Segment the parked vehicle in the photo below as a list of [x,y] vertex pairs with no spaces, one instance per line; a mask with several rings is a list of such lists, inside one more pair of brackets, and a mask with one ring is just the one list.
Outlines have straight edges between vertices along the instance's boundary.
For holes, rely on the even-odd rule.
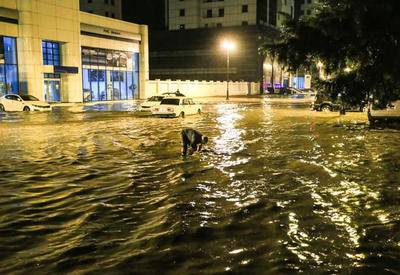
[[187,115],[201,114],[202,110],[201,105],[195,103],[192,98],[182,97],[167,97],[162,100],[159,106],[152,107],[151,110],[153,115],[161,117],[184,117]]
[[379,106],[379,102],[371,102],[371,104],[369,104],[368,111],[368,118],[371,123],[390,122],[400,122],[400,100],[398,100],[388,104],[383,108]]
[[303,92],[301,90],[291,87],[281,87],[273,89],[271,88],[273,87],[268,87],[267,90],[269,94],[285,95],[289,95],[300,94]]
[[153,96],[147,99],[146,101],[141,104],[140,105],[139,111],[146,112],[151,112],[151,109],[152,107],[160,105],[161,101],[165,98],[170,97],[186,97],[178,91],[176,92],[171,92],[163,93],[162,95],[158,96]]
[[41,101],[35,97],[30,95],[21,95],[11,94],[7,94],[1,97],[0,98],[0,111],[51,111],[52,107],[48,103]]
[[151,112],[151,109],[152,107],[160,105],[161,101],[166,97],[163,96],[153,96],[149,98],[144,102],[140,104],[139,112],[140,111],[145,112]]
[[[333,99],[326,95],[322,93],[317,93],[315,97],[315,99],[311,106],[312,110],[320,111],[324,112],[337,111],[341,110],[342,106],[342,104],[339,97],[335,99]],[[345,103],[344,106],[345,110],[348,111],[362,112],[366,110],[367,105],[365,101],[362,102],[354,105]]]

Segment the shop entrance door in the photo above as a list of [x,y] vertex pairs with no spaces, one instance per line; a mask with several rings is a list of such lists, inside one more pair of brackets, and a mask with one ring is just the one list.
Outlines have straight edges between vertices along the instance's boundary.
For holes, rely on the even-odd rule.
[[44,83],[44,97],[46,102],[59,102],[61,101],[60,84],[60,80],[45,80]]

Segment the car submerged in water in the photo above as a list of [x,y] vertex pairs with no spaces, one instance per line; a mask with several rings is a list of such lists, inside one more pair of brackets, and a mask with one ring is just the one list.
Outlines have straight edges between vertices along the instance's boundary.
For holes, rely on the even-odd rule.
[[149,98],[139,106],[139,111],[144,112],[151,112],[151,109],[152,107],[160,105],[161,101],[165,98],[170,97],[186,97],[178,91],[176,92],[168,92],[158,96],[153,96]]
[[[325,112],[340,111],[342,108],[342,103],[339,96],[335,99],[333,99],[329,96],[323,93],[319,92],[317,92],[315,96],[315,99],[311,106],[311,109],[317,111]],[[362,101],[362,102],[355,104],[344,103],[344,107],[346,111],[360,112],[364,112],[366,110],[367,106],[367,101]]]
[[30,95],[7,94],[0,98],[0,112],[9,111],[51,111],[52,109],[49,103],[41,101],[35,97]]
[[384,104],[384,106],[377,101],[373,101],[369,104],[368,111],[368,118],[371,124],[390,122],[400,122],[400,100],[396,100],[396,101],[389,102],[388,104]]
[[164,98],[161,102],[159,106],[151,107],[151,111],[154,116],[163,117],[184,117],[187,115],[191,115],[200,114],[202,111],[202,106],[194,102],[192,98],[182,97],[167,97],[169,98]]

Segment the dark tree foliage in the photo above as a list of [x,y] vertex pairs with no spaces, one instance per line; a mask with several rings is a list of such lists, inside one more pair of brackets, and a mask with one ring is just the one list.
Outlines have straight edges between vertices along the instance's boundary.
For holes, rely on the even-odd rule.
[[[305,17],[297,21],[288,22],[281,35],[279,42],[274,44],[265,43],[261,47],[264,53],[274,54],[279,60],[288,66],[292,71],[303,67],[313,67],[320,61],[324,66],[324,70],[331,76],[327,80],[318,82],[323,86],[333,95],[342,94],[344,101],[357,101],[371,95],[378,99],[389,100],[400,97],[400,0],[320,0],[321,3],[314,16]],[[345,68],[351,68],[346,72]]]

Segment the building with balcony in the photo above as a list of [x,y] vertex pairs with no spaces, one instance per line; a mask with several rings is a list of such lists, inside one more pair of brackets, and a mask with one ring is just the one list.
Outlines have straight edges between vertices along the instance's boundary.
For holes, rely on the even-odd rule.
[[148,31],[146,25],[139,25],[79,11],[79,0],[60,1],[56,0],[8,0],[0,2],[0,95],[8,93],[28,94],[49,102],[80,102],[126,100],[145,97],[145,84],[148,77]]

